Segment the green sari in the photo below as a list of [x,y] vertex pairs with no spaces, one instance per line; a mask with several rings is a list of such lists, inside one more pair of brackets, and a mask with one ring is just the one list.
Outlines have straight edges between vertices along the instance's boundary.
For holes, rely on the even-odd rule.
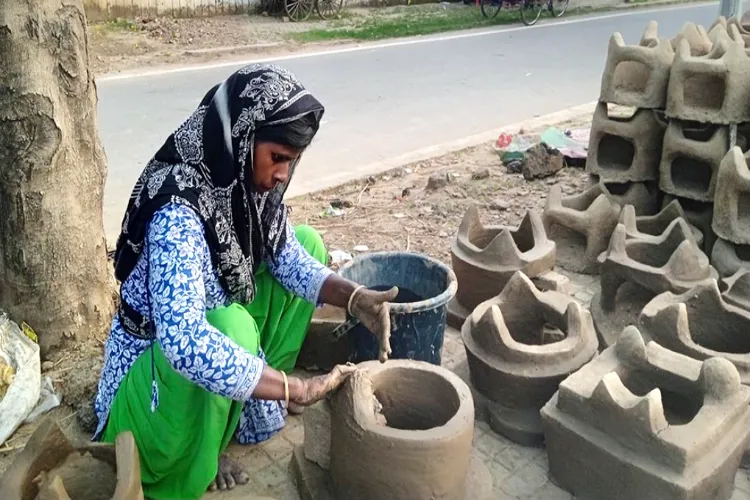
[[[124,431],[132,431],[138,446],[144,495],[153,500],[200,499],[217,474],[219,456],[232,440],[242,412],[243,403],[211,393],[186,378],[172,368],[158,344],[142,353],[121,382],[110,410],[108,422],[102,436],[102,442],[114,442],[117,435]],[[256,274],[256,297],[250,305],[233,304],[207,312],[206,317],[210,324],[243,348],[256,355],[262,350],[269,366],[287,373],[293,369],[314,311],[315,306],[285,290],[271,275],[263,265]],[[327,251],[319,234],[310,226],[296,226],[295,233],[302,246],[317,260],[325,264],[327,260]],[[160,403],[153,413],[150,408],[152,380],[152,348]]]

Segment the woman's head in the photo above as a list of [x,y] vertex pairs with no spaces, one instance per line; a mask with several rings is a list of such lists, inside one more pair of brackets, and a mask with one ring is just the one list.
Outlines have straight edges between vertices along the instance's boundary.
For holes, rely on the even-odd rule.
[[318,130],[319,120],[316,113],[310,112],[293,121],[281,124],[262,127],[255,132],[255,146],[253,154],[252,175],[253,184],[259,191],[269,191],[279,184],[286,183],[289,179],[291,165],[311,143]]

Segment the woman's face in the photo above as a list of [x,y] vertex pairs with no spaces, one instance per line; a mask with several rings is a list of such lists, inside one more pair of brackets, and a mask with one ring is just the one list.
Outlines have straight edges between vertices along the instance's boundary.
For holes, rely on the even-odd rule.
[[255,186],[259,191],[264,192],[272,190],[279,184],[287,182],[289,178],[290,163],[298,158],[301,153],[299,150],[279,144],[270,142],[261,142],[255,144],[253,163],[252,179]]

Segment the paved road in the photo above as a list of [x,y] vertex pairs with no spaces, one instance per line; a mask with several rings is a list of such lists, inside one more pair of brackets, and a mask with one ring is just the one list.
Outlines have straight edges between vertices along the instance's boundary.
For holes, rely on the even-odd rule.
[[[572,17],[556,23],[546,21],[533,28],[516,27],[410,41],[403,41],[357,51],[341,51],[309,57],[287,58],[280,63],[294,71],[327,107],[324,125],[301,166],[288,194],[294,195],[333,184],[347,176],[364,173],[376,163],[420,149],[458,139],[597,99],[609,36],[619,30],[628,43],[636,43],[649,20],[658,20],[661,36],[673,36],[688,20],[710,26],[719,9],[714,3],[649,10],[628,11],[587,18]],[[99,83],[99,116],[101,135],[109,160],[109,174],[105,194],[105,227],[109,242],[114,243],[131,187],[144,165],[171,132],[193,110],[206,90],[235,70],[240,65],[143,76],[117,80],[102,78]]]

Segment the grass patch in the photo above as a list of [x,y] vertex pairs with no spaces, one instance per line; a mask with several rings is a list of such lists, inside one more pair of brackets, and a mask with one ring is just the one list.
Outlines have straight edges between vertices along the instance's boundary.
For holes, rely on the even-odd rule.
[[[471,6],[454,5],[446,8],[431,5],[424,6],[402,7],[390,10],[385,14],[375,13],[332,22],[330,28],[314,29],[289,35],[294,39],[303,42],[315,42],[342,39],[365,40],[375,40],[433,34],[443,32],[516,23],[521,22],[519,8],[503,8],[494,19],[486,19],[477,7]],[[595,9],[571,9],[570,13],[590,13]],[[545,7],[542,16],[547,12]]]

